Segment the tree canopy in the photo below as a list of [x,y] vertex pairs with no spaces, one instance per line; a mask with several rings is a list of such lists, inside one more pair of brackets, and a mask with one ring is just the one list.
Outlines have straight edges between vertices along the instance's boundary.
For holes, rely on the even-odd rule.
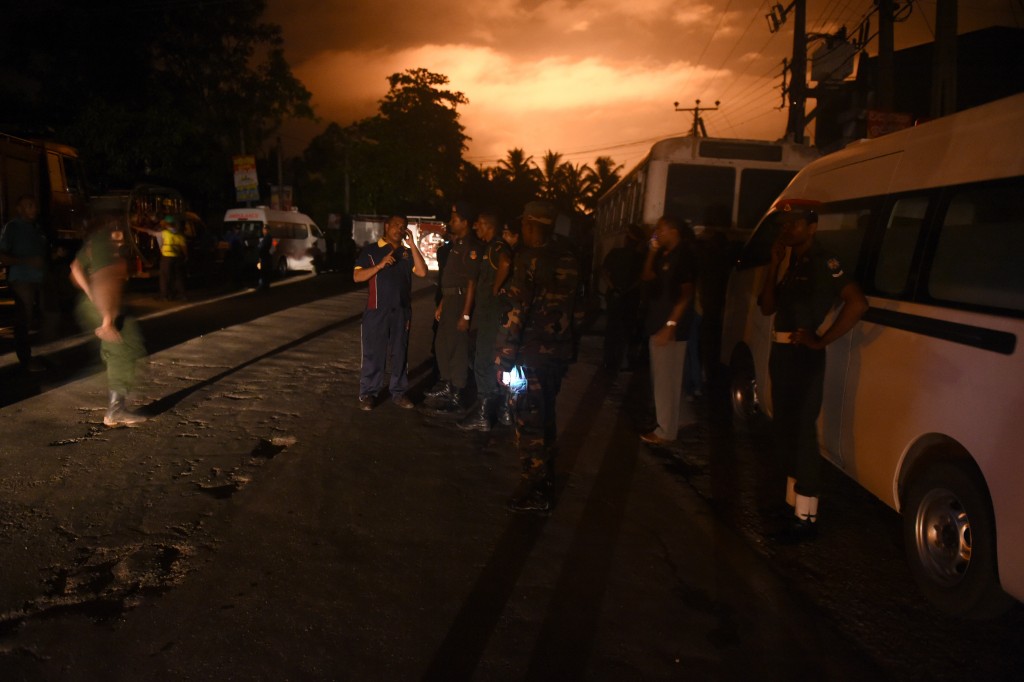
[[[248,152],[257,152],[288,117],[313,117],[309,92],[294,76],[285,59],[280,26],[261,22],[265,0],[173,3],[151,0],[126,3],[122,0],[51,0],[38,3],[17,3],[0,24],[0,97],[12,104],[3,115],[6,127],[33,135],[53,137],[78,147],[92,181],[101,187],[126,186],[149,175],[177,185],[197,199],[217,203],[232,202],[231,159],[244,143]],[[48,130],[31,130],[40,120],[46,122]]]

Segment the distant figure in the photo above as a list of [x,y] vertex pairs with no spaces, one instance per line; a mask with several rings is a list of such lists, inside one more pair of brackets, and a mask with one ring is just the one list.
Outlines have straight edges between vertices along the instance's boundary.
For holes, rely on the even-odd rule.
[[366,245],[358,257],[353,273],[354,282],[369,282],[367,303],[361,326],[362,358],[358,401],[361,410],[371,410],[378,394],[383,387],[383,377],[386,366],[390,365],[391,374],[389,388],[392,400],[396,406],[406,409],[412,408],[414,403],[405,395],[408,387],[407,356],[412,311],[411,298],[412,275],[425,278],[428,266],[415,243],[408,244],[407,218],[400,215],[391,215],[386,222],[383,235],[376,243]]
[[14,331],[16,355],[22,367],[33,372],[44,371],[47,366],[40,360],[31,356],[30,331],[37,307],[42,317],[41,337],[45,342],[55,335],[58,318],[57,305],[47,285],[49,271],[50,245],[47,234],[36,221],[38,216],[38,204],[32,196],[25,195],[19,198],[15,208],[15,217],[5,225],[0,233],[0,262],[9,267],[8,276],[9,285],[14,295],[15,311]]
[[161,253],[160,270],[160,295],[165,300],[171,300],[177,298],[185,299],[185,265],[188,255],[188,249],[186,239],[181,233],[174,215],[166,215],[162,221],[161,242],[160,249]]
[[641,303],[641,276],[644,260],[643,247],[646,237],[641,226],[633,224],[628,226],[623,245],[613,249],[606,255],[601,267],[601,274],[606,287],[607,312],[604,345],[604,366],[613,372],[623,368],[624,361],[631,367],[634,355],[629,350],[636,338],[638,315]]
[[122,289],[127,278],[127,266],[124,256],[124,235],[114,219],[108,219],[89,234],[71,265],[71,279],[82,292],[75,309],[76,317],[84,330],[92,330],[100,340],[100,355],[107,367],[108,407],[102,422],[108,427],[129,426],[143,422],[146,418],[127,409],[126,399],[135,382],[136,361],[147,354],[138,321],[121,313]]
[[258,245],[258,265],[259,273],[257,290],[261,292],[265,292],[269,290],[273,273],[273,255],[274,241],[271,236],[269,226],[263,224],[262,233]]

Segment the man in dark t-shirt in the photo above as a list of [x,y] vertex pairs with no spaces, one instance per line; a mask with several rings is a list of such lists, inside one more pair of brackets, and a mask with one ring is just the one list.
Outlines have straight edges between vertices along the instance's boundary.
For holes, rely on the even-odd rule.
[[407,409],[414,406],[405,394],[408,387],[407,364],[408,341],[411,318],[411,276],[426,277],[427,267],[422,255],[414,244],[406,247],[407,219],[400,215],[391,215],[385,223],[383,238],[364,247],[356,261],[353,276],[354,282],[368,282],[367,306],[363,316],[361,331],[362,341],[362,363],[360,375],[359,406],[361,410],[372,410],[377,395],[383,387],[383,374],[389,359],[391,372],[389,388],[393,402],[398,406]]

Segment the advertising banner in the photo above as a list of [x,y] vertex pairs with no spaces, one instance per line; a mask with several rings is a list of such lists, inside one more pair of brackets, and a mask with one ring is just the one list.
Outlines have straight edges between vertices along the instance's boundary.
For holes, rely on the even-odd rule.
[[234,183],[236,191],[237,202],[254,201],[259,201],[258,181],[255,157],[250,155],[240,155],[233,157],[234,173]]

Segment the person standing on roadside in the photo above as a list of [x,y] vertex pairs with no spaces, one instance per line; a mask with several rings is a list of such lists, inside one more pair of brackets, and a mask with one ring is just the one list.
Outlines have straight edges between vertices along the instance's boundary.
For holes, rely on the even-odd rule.
[[467,384],[469,369],[468,333],[476,294],[476,281],[482,253],[481,246],[470,228],[477,218],[477,212],[470,202],[460,200],[453,205],[450,222],[451,236],[451,249],[441,276],[441,299],[435,311],[438,329],[435,345],[440,380],[426,395],[425,406],[435,413],[450,414],[458,412],[461,406],[461,394]]
[[168,214],[163,218],[160,242],[161,259],[160,264],[160,295],[165,300],[171,300],[178,297],[185,299],[185,265],[188,255],[187,241],[178,228],[177,221],[173,215]]
[[258,265],[259,273],[257,290],[261,292],[269,291],[271,280],[273,273],[273,259],[274,241],[271,235],[269,226],[264,224],[262,228],[262,233],[258,245]]
[[642,441],[651,445],[663,446],[677,439],[680,421],[680,410],[685,404],[681,399],[687,339],[693,312],[696,273],[693,252],[694,233],[688,221],[664,215],[656,224],[643,268],[642,279],[651,286],[645,323],[645,330],[649,338],[650,370],[657,424],[655,429],[640,436]]
[[502,395],[494,369],[494,349],[502,310],[499,296],[500,284],[507,279],[511,266],[511,249],[499,234],[500,221],[494,212],[482,212],[473,227],[477,238],[483,246],[483,257],[478,273],[475,290],[476,294],[474,320],[476,335],[473,364],[477,390],[477,400],[464,419],[458,423],[459,428],[466,430],[490,431],[494,414]]
[[613,249],[605,256],[601,268],[601,274],[606,286],[607,311],[604,344],[604,364],[606,369],[616,373],[622,368],[624,359],[632,369],[634,355],[631,351],[635,337],[638,336],[637,323],[641,300],[641,274],[644,262],[643,247],[646,236],[639,225],[632,224],[627,227],[623,245]]
[[124,234],[114,218],[108,218],[91,230],[71,265],[71,279],[82,293],[75,307],[75,314],[83,330],[91,330],[100,340],[100,354],[107,368],[108,406],[102,422],[109,427],[130,426],[146,421],[146,417],[130,411],[125,405],[128,394],[135,382],[136,362],[147,354],[140,328],[135,319],[122,314],[121,307],[123,288],[127,278],[127,266],[124,256]]
[[[845,273],[839,260],[816,242],[819,201],[788,199],[778,203],[774,209],[780,228],[779,236],[772,248],[770,262],[758,303],[763,315],[774,315],[769,371],[772,385],[773,431],[776,451],[787,472],[786,502],[794,508],[794,519],[776,536],[781,542],[794,543],[812,539],[816,536],[821,462],[816,423],[822,405],[827,346],[848,332],[869,308],[860,286]],[[819,333],[831,310],[841,302],[842,307],[830,326]],[[785,274],[778,280],[783,263],[787,263]]]
[[516,405],[517,441],[521,467],[521,483],[508,501],[508,510],[516,512],[545,513],[552,507],[551,495],[557,452],[556,401],[563,377],[574,354],[580,264],[578,258],[570,243],[553,235],[558,210],[549,202],[533,201],[525,206],[522,217],[522,250],[517,253],[508,294],[510,308],[505,316],[496,341],[495,373],[508,373],[518,366],[525,376],[527,386]]
[[47,366],[40,359],[32,357],[32,349],[30,343],[30,331],[37,309],[42,319],[41,340],[48,341],[54,334],[58,319],[56,304],[47,286],[47,278],[49,273],[50,243],[47,234],[37,222],[39,205],[31,195],[24,195],[19,198],[15,208],[15,217],[5,225],[0,233],[0,262],[8,266],[8,282],[13,294],[15,306],[14,334],[16,355],[22,367],[33,372],[44,371]]
[[362,359],[358,400],[360,409],[367,411],[373,409],[375,399],[382,388],[385,368],[389,363],[391,374],[389,388],[392,400],[397,406],[406,409],[414,407],[412,401],[405,395],[408,387],[407,356],[412,310],[411,294],[412,276],[425,277],[427,273],[426,263],[416,244],[407,245],[408,232],[406,216],[392,214],[385,223],[384,234],[378,241],[363,248],[355,264],[352,279],[356,282],[368,282],[368,298],[361,325]]

